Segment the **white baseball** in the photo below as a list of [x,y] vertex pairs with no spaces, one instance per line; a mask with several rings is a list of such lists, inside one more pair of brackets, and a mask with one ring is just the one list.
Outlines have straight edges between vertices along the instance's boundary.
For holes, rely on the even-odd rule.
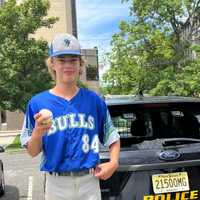
[[47,119],[43,121],[42,124],[46,124],[44,125],[49,124],[53,123],[52,122],[53,113],[49,110],[47,109],[42,109],[38,112],[41,114],[43,114],[41,115]]

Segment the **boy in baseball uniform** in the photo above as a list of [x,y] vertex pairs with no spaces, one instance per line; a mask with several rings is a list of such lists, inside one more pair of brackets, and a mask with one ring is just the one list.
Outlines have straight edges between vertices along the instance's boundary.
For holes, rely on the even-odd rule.
[[[113,126],[108,109],[104,101],[95,93],[87,89],[79,88],[77,84],[82,66],[84,62],[81,56],[81,51],[79,42],[74,36],[65,33],[61,34],[57,34],[49,46],[49,57],[47,60],[47,67],[55,83],[54,87],[46,91],[40,93],[32,97],[27,106],[21,138],[22,145],[26,147],[29,154],[33,157],[37,156],[41,151],[43,155],[41,162],[40,170],[46,172],[46,177],[45,200],[100,200],[101,198],[99,183],[99,179],[105,180],[112,176],[118,166],[119,153],[120,149],[119,135]],[[110,161],[105,163],[100,164],[99,159],[99,142],[109,147],[110,157]]]

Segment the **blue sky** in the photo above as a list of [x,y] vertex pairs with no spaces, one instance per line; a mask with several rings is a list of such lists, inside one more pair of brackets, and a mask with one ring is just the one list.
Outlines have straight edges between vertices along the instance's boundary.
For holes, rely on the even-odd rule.
[[113,34],[119,31],[118,27],[120,20],[129,20],[129,7],[128,3],[121,3],[121,0],[76,0],[77,14],[77,21],[78,35],[82,48],[92,48],[97,45],[100,55],[100,60],[103,58],[101,58],[106,52],[110,51],[110,42]]

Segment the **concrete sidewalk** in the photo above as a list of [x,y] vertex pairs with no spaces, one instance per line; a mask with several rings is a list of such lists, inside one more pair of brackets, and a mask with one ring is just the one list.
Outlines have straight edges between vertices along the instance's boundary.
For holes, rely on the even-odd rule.
[[4,147],[8,146],[10,144],[14,141],[15,137],[21,133],[21,130],[17,130],[13,131],[0,131],[0,145]]

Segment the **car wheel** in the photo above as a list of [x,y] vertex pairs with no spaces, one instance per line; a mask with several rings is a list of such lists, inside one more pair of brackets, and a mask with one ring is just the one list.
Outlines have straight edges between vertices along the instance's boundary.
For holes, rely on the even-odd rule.
[[4,175],[3,166],[2,169],[2,174],[0,186],[0,196],[4,195],[5,191],[5,182]]

